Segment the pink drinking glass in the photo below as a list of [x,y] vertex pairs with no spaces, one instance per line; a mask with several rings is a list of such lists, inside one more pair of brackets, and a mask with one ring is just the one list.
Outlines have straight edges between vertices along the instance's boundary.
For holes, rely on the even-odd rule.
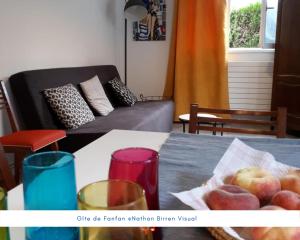
[[125,149],[117,150],[112,154],[109,172],[109,179],[116,179],[129,180],[137,183],[143,187],[145,191],[148,208],[150,210],[159,210],[158,183],[158,167],[159,157],[158,152],[150,149],[144,148],[127,148]]

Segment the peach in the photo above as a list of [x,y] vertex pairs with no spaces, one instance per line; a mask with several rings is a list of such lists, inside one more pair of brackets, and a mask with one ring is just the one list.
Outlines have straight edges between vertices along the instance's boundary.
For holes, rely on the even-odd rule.
[[252,235],[252,239],[255,240],[299,240],[300,238],[300,228],[292,227],[281,228],[279,227],[274,228],[268,227],[259,227],[257,228],[253,228]]
[[[282,228],[278,227],[256,227],[252,228],[252,240],[299,240],[300,238],[300,228],[292,227],[286,227]],[[285,209],[278,206],[270,205],[262,208],[259,210],[285,210]]]
[[287,175],[283,177],[280,179],[281,185],[282,190],[287,190],[300,194],[300,169],[296,169],[294,170],[290,170]]
[[231,185],[223,185],[212,191],[208,193],[205,197],[206,202],[210,209],[215,210],[256,210],[260,207],[258,198],[252,194],[245,190],[237,186]]
[[279,206],[273,205],[268,205],[266,206],[265,206],[259,209],[260,210],[287,210]]
[[272,205],[276,205],[288,210],[300,210],[300,195],[291,191],[284,190],[275,194],[272,199],[271,203]]
[[251,193],[258,197],[262,205],[263,205],[269,202],[274,194],[280,191],[281,189],[280,181],[270,173],[267,171],[257,167],[251,167],[249,168],[241,169],[233,176],[231,184],[239,186],[247,190]]

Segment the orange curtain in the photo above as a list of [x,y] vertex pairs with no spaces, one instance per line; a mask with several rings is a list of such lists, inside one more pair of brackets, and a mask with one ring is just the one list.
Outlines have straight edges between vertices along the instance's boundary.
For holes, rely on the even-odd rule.
[[189,112],[191,103],[198,103],[201,107],[222,108],[229,108],[228,87],[228,80],[226,56],[226,33],[225,29],[226,17],[226,0],[178,0],[176,1],[172,41],[170,52],[167,78],[163,96],[172,96],[175,102],[175,120],[181,114]]

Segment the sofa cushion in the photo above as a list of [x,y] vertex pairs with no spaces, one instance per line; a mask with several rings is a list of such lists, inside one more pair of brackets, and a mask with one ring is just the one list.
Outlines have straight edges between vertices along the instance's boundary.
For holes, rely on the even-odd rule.
[[103,116],[107,116],[110,112],[114,110],[114,109],[106,95],[98,76],[94,76],[93,78],[84,82],[80,83],[80,85],[85,96],[87,101],[90,105],[96,112],[97,113]]
[[114,101],[117,106],[132,106],[137,102],[137,98],[136,97],[118,78],[115,78],[113,79],[107,83],[107,87],[114,97],[115,100]]
[[67,135],[78,134],[92,134],[97,133],[102,135],[114,129],[135,130],[168,132],[172,130],[173,105],[173,101],[149,101],[147,102],[137,102],[134,106],[130,107],[121,107],[117,108],[107,116],[102,116],[96,117],[95,121],[86,124],[76,129],[72,129],[67,131]]
[[96,120],[92,112],[80,94],[72,84],[68,84],[60,87],[45,89],[43,92],[50,106],[57,116],[58,118],[64,125],[68,129],[72,129],[77,128],[82,125],[89,122]]
[[66,137],[66,132],[63,130],[31,130],[27,131],[17,131],[7,135],[0,137],[0,141],[2,145],[11,147],[22,148],[31,148],[31,151],[35,152],[36,151],[60,140]]

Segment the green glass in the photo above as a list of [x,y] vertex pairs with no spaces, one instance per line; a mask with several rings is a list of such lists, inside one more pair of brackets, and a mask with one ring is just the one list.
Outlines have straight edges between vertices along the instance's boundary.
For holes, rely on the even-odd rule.
[[[5,191],[0,186],[0,210],[7,210],[7,206],[6,195]],[[0,240],[10,240],[9,231],[9,229],[4,227],[1,227],[0,230]]]
[[[80,210],[148,210],[144,190],[137,184],[129,181],[121,180],[108,180],[106,181],[101,181],[88,185],[79,191],[78,196],[78,206]],[[84,227],[80,229],[80,240],[152,240],[152,233],[150,229],[146,227],[123,227],[125,228],[117,227],[112,228],[106,227]]]

